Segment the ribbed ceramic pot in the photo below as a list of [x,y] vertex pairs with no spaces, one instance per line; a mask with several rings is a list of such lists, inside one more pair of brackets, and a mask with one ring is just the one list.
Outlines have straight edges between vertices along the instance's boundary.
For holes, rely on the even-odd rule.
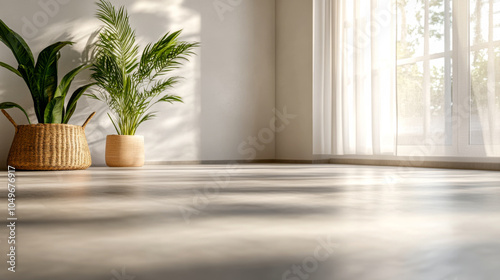
[[144,164],[145,155],[144,157],[144,137],[135,135],[134,136],[124,135],[108,135],[106,141],[106,147],[105,156],[106,164],[110,167],[142,167]]

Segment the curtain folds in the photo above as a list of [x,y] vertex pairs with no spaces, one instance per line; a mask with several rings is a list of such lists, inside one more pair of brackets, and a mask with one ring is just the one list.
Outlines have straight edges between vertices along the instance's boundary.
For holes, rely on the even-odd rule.
[[395,155],[397,142],[396,77],[396,11],[395,0],[315,0],[314,29],[314,100],[313,104],[314,118],[314,155]]

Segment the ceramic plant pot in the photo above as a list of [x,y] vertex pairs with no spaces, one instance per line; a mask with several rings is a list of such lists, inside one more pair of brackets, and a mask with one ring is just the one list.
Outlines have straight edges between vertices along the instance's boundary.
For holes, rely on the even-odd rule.
[[114,135],[108,135],[106,141],[106,147],[105,156],[106,164],[110,167],[142,167],[144,164],[145,155],[144,157],[144,136]]

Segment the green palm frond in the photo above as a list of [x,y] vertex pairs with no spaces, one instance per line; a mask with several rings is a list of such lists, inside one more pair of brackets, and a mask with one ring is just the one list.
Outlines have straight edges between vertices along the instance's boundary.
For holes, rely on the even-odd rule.
[[173,33],[168,33],[153,45],[148,45],[145,49],[141,58],[137,74],[140,79],[154,79],[178,68],[182,66],[182,61],[188,61],[188,57],[194,54],[193,49],[199,46],[199,43],[191,43],[178,41],[178,38],[182,31],[180,30]]
[[166,95],[159,99],[159,102],[167,102],[171,104],[175,103],[173,102],[178,102],[183,103],[183,101],[181,97],[173,95]]
[[131,27],[129,21],[129,17],[124,7],[120,7],[118,10],[108,1],[101,1],[97,3],[98,6],[97,17],[105,24],[99,35],[100,38],[97,49],[102,55],[106,55],[114,58],[119,66],[128,73],[134,71],[137,65],[138,47],[136,43],[136,37],[135,32]]
[[106,102],[114,116],[109,116],[118,134],[125,135],[134,135],[141,124],[154,118],[157,114],[149,112],[152,106],[161,102],[182,102],[182,98],[174,95],[163,95],[163,93],[176,85],[181,77],[164,77],[172,71],[181,67],[183,62],[187,61],[190,56],[194,54],[193,49],[199,46],[199,43],[184,42],[179,40],[182,30],[167,33],[156,42],[147,45],[139,57],[135,31],[131,28],[128,14],[124,7],[116,8],[107,0],[101,0],[97,3],[98,9],[96,16],[103,24],[99,34],[95,52],[96,56],[91,69],[93,73],[92,76],[100,90],[98,93],[87,94],[92,98]]
[[149,113],[143,116],[141,119],[138,123],[138,125],[139,125],[146,121],[154,119],[156,116],[156,112],[152,112],[150,113]]
[[165,80],[156,80],[156,81],[151,88],[147,89],[146,88],[143,92],[144,97],[156,97],[165,91],[169,89],[174,87],[177,83],[178,84],[181,77],[175,76],[169,78]]

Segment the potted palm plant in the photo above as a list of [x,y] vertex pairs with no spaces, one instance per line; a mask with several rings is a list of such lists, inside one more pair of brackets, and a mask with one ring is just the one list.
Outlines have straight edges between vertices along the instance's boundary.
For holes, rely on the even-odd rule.
[[[0,61],[0,67],[5,68],[24,80],[30,91],[38,124],[32,124],[25,109],[16,103],[8,102],[0,103],[0,108],[4,114],[14,126],[16,131],[8,158],[9,165],[22,170],[58,170],[87,169],[91,164],[90,152],[85,136],[84,129],[94,114],[89,117],[82,127],[68,124],[77,107],[77,102],[82,95],[92,84],[87,84],[76,89],[70,96],[66,106],[65,105],[69,90],[73,81],[78,74],[90,66],[80,65],[64,76],[58,85],[58,61],[60,57],[60,50],[64,47],[74,43],[67,41],[54,43],[41,51],[36,62],[30,48],[20,35],[9,28],[4,22],[0,19],[0,41],[11,50],[18,63],[18,67],[14,67]],[[19,108],[26,116],[29,125],[17,125],[4,109]]]
[[156,104],[166,102],[171,103],[183,101],[179,96],[163,93],[179,82],[180,77],[168,75],[174,70],[180,67],[183,61],[187,61],[189,56],[193,55],[193,49],[199,45],[197,42],[186,42],[178,40],[182,31],[167,33],[155,43],[148,44],[140,56],[139,47],[136,43],[135,31],[130,26],[128,13],[123,6],[117,9],[107,0],[101,0],[97,4],[99,8],[96,15],[103,25],[98,37],[92,69],[92,76],[100,90],[96,93],[89,94],[89,96],[105,102],[113,113],[109,115],[118,135],[108,135],[106,141],[106,151],[105,155],[107,165],[113,167],[138,167],[144,165],[144,138],[135,134],[141,124],[154,118],[156,114],[150,110]]

